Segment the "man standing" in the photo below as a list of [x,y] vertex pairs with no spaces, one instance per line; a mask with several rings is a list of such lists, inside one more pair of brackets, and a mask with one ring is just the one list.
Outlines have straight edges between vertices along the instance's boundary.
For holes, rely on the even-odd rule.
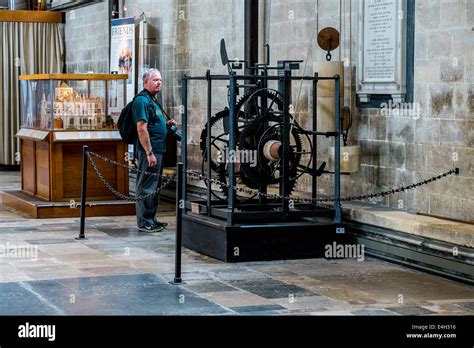
[[[137,127],[138,138],[135,144],[137,162],[138,168],[136,190],[137,197],[146,195],[156,191],[161,185],[161,177],[163,169],[163,162],[166,150],[166,138],[168,129],[172,124],[176,124],[176,120],[172,120],[167,121],[155,97],[162,87],[162,80],[161,73],[156,69],[149,69],[144,73],[143,78],[144,90],[138,94],[133,103],[132,110],[134,121]],[[136,202],[137,224],[139,230],[145,232],[158,232],[163,230],[168,224],[160,222],[156,219],[156,213],[158,209],[159,201],[159,193],[147,199]],[[146,175],[143,171],[161,175]]]

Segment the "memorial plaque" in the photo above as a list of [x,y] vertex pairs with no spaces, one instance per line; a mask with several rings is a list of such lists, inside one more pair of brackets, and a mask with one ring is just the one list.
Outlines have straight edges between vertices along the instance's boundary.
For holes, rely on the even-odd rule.
[[402,101],[406,92],[406,69],[405,65],[406,39],[406,0],[360,0],[359,5],[359,41],[357,75],[357,93],[361,102],[370,102],[370,95],[378,94],[391,95],[394,101]]

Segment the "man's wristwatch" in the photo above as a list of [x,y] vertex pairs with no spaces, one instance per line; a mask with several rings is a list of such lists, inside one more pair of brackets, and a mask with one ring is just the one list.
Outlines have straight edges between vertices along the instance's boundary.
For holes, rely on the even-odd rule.
[[149,156],[153,155],[153,151],[150,151],[145,153],[147,154],[145,155]]

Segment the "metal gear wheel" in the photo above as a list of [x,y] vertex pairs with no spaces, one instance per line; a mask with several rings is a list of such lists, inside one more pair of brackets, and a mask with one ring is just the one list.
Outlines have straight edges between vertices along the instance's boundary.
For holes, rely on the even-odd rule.
[[[258,89],[250,91],[240,98],[236,105],[235,130],[234,141],[238,150],[255,151],[257,162],[256,167],[251,163],[242,163],[236,164],[235,171],[236,180],[238,184],[242,183],[253,189],[259,189],[261,185],[265,186],[279,184],[278,174],[280,167],[279,161],[269,161],[264,155],[263,150],[264,144],[270,141],[281,141],[281,130],[283,122],[282,116],[283,102],[278,91]],[[211,117],[210,124],[206,124],[201,133],[200,142],[200,148],[203,159],[201,171],[203,175],[207,175],[207,137],[208,127],[211,127],[211,171],[217,174],[218,180],[228,184],[228,173],[226,160],[222,161],[222,154],[227,155],[226,151],[229,143],[229,131],[230,110],[226,108]],[[291,128],[290,135],[290,193],[293,189],[302,167],[300,163],[303,144],[298,130],[299,126],[294,119],[290,119]],[[224,200],[228,197],[227,185],[221,185],[220,191],[210,190],[214,197]],[[236,195],[237,199],[241,201],[249,199],[249,197]],[[264,95],[266,100],[266,109],[261,104],[261,100]]]

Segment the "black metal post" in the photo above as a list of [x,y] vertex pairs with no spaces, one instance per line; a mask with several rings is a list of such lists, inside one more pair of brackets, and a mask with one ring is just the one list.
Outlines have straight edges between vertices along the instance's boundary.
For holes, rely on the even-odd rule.
[[87,175],[88,155],[89,157],[88,150],[88,146],[84,144],[83,148],[83,152],[82,173],[81,198],[80,215],[80,232],[78,237],[76,238],[77,240],[86,239],[84,229],[85,231],[85,216],[86,202],[87,180]]
[[[211,138],[212,132],[211,127],[212,105],[212,83],[210,70],[207,70],[206,75],[208,83],[207,88],[208,88],[207,93],[207,126],[208,124],[207,131],[207,170],[208,168],[207,174],[209,178],[212,178],[211,163],[212,158],[211,157]],[[207,215],[210,216],[211,214],[211,187],[212,183],[209,181],[207,185]],[[227,154],[226,150],[224,156]],[[229,119],[233,119],[230,116]],[[224,163],[227,161],[224,159]]]
[[284,70],[283,83],[283,120],[282,143],[283,150],[282,155],[281,164],[282,162],[282,180],[280,184],[280,195],[284,197],[282,200],[282,217],[285,221],[289,212],[289,201],[285,198],[289,196],[289,159],[290,149],[289,138],[290,124],[289,126],[290,119],[290,115],[289,111],[290,105],[291,81],[289,78],[291,75],[291,71],[289,68]]
[[[258,17],[259,13],[258,8],[258,0],[245,0],[244,7],[244,58],[249,64],[251,68],[254,65],[258,62]],[[255,70],[246,69],[245,72],[246,75],[255,75]]]
[[[258,53],[259,49],[258,44],[258,34],[259,30],[258,26],[259,10],[259,0],[244,0],[244,60],[248,62],[248,66],[244,71],[245,75],[258,75],[257,71],[253,68],[258,62]],[[249,112],[253,115],[257,113],[257,103],[246,103],[245,112]],[[246,79],[244,83],[248,85],[256,84],[257,80],[253,78],[251,79]],[[251,86],[244,89],[245,94],[250,93],[252,90]]]
[[334,204],[335,212],[334,223],[341,223],[342,219],[341,205],[340,200],[340,117],[341,119],[340,110],[340,76],[335,74],[335,131],[337,134],[335,138],[335,143],[334,174],[335,175],[334,180]]
[[[182,80],[182,104],[181,109],[182,123],[181,127],[182,127],[181,153],[181,162],[183,162],[183,171],[186,172],[187,168],[187,111],[188,95],[187,91],[188,83],[188,77],[184,73]],[[183,187],[183,202],[186,202],[186,187],[188,181],[184,180],[180,183]],[[186,208],[184,205],[183,210],[186,214]]]
[[[261,103],[261,107],[263,112],[263,116],[266,117],[268,116],[267,89],[268,88],[267,73],[266,71],[265,71],[261,73],[261,84],[262,90]],[[261,183],[259,187],[259,191],[263,194],[267,194],[267,185]],[[262,196],[259,196],[259,204],[262,205],[266,204],[267,199],[264,195],[260,195]],[[264,126],[266,131],[268,125],[267,121]]]
[[[231,74],[229,78],[230,103],[229,108],[230,108],[229,113],[229,146],[228,151],[235,151],[235,140],[234,136],[236,131],[235,126],[237,122],[235,122],[236,118],[234,118],[236,114],[236,82],[235,75]],[[228,200],[227,223],[228,227],[233,225],[233,218],[235,202],[235,193],[234,189],[235,181],[235,170],[234,163],[228,163],[229,177]]]
[[176,197],[176,236],[175,267],[175,274],[174,281],[169,283],[177,285],[183,283],[181,277],[181,258],[182,236],[182,213],[184,208],[183,193],[183,187],[182,183],[184,179],[183,176],[183,162],[178,162],[177,166],[177,170]]
[[[313,91],[312,96],[313,104],[312,117],[313,115],[312,126],[312,131],[317,133],[317,98],[318,76],[318,72],[314,73],[315,80],[313,80]],[[318,147],[317,144],[317,137],[316,133],[313,133],[312,137],[313,149],[313,153],[311,154],[313,162],[312,165],[313,172],[316,172],[317,168],[317,157],[318,159],[317,152]],[[312,175],[312,199],[317,199],[317,179],[315,175]]]

